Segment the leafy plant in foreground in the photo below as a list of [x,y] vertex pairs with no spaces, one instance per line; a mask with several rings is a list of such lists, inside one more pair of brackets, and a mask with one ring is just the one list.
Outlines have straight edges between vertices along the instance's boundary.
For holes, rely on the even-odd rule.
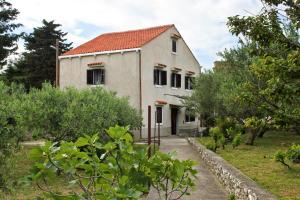
[[175,154],[171,153],[165,154],[158,151],[149,161],[149,165],[151,184],[159,194],[160,199],[173,200],[180,199],[183,195],[188,194],[188,190],[194,186],[194,182],[195,176],[197,172],[193,167],[195,164],[195,162],[191,160],[180,161],[180,160],[174,158]]
[[[29,184],[36,183],[45,193],[45,197],[52,199],[84,199],[88,200],[101,199],[138,199],[143,193],[148,192],[149,183],[161,191],[165,191],[169,198],[171,194],[167,187],[172,185],[172,189],[176,188],[182,195],[187,194],[187,188],[193,186],[193,180],[191,176],[195,175],[196,171],[192,169],[193,161],[179,161],[168,154],[158,153],[148,160],[146,148],[143,148],[138,151],[133,148],[133,141],[132,137],[128,132],[128,128],[118,126],[110,128],[106,132],[108,139],[104,141],[99,139],[98,135],[80,137],[76,142],[68,142],[62,141],[58,143],[47,142],[45,146],[32,150],[30,154],[31,158],[36,161],[33,167],[31,175],[27,176],[25,180]],[[49,190],[48,184],[55,175],[65,179],[71,191],[67,194],[63,194]],[[167,181],[166,188],[163,181]]]

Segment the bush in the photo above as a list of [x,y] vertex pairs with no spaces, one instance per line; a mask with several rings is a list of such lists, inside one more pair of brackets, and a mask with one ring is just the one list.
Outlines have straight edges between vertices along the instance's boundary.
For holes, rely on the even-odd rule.
[[2,82],[0,82],[0,192],[3,191],[8,192],[13,184],[13,180],[11,178],[12,160],[11,158],[18,146],[18,143],[21,139],[24,133],[20,121],[20,117],[22,113],[19,105],[22,100],[24,93],[24,88],[17,85],[13,84],[9,86],[6,85]]
[[232,144],[233,148],[235,148],[241,144],[241,133],[239,133],[235,135],[233,139]]
[[300,163],[300,145],[291,145],[293,146],[289,147],[288,151],[286,153],[287,158],[293,162],[296,163]]
[[210,134],[213,139],[214,143],[214,147],[213,151],[216,152],[217,148],[222,147],[224,150],[225,146],[225,139],[222,133],[218,127],[215,127],[210,129]]
[[84,133],[104,133],[105,129],[116,124],[123,126],[129,125],[131,129],[138,129],[142,124],[142,119],[137,110],[130,106],[127,98],[118,98],[115,93],[107,91],[101,88],[96,88],[80,90],[77,90],[73,88],[62,90],[55,88],[48,84],[44,84],[42,89],[32,89],[26,97],[23,103],[24,109],[26,112],[24,121],[26,122],[28,131],[32,132],[34,136],[44,138],[48,140],[57,141],[63,140],[74,141]]
[[280,150],[276,152],[274,156],[275,160],[275,161],[279,162],[285,166],[289,168],[291,167],[286,163],[286,153]]
[[217,118],[216,122],[217,126],[220,130],[221,132],[228,141],[232,141],[233,137],[229,134],[227,130],[234,129],[236,125],[236,121],[234,119],[227,117],[223,118]]
[[[47,188],[46,196],[51,199],[138,199],[144,192],[148,192],[148,184],[150,183],[153,187],[159,191],[167,191],[168,195],[171,195],[169,187],[177,191],[181,195],[188,194],[186,189],[194,185],[194,178],[196,171],[192,169],[194,162],[190,160],[180,161],[174,158],[172,154],[166,154],[160,153],[156,154],[149,160],[147,156],[147,150],[143,148],[136,151],[133,147],[133,141],[132,137],[128,132],[128,128],[116,126],[107,130],[107,141],[100,140],[98,135],[80,137],[76,142],[66,142],[62,141],[58,143],[47,142],[45,146],[32,150],[30,154],[31,158],[36,162],[33,167],[32,174],[26,177],[25,181],[30,184],[35,183],[41,188]],[[70,190],[75,190],[71,193],[63,195],[50,190],[46,187],[52,176],[64,175],[66,182],[69,186]],[[77,189],[81,189],[81,194]]]

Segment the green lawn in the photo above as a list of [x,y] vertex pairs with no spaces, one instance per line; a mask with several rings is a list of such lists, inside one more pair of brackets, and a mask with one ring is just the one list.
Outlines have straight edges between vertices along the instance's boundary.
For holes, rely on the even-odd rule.
[[[274,161],[273,156],[276,151],[281,149],[284,150],[288,148],[292,144],[300,144],[300,136],[294,134],[282,132],[269,132],[262,138],[258,138],[255,142],[255,146],[242,145],[235,149],[228,145],[225,149],[218,149],[217,153],[230,163],[239,169],[248,176],[250,177],[265,189],[272,193],[280,199],[287,200],[300,200],[300,164],[296,165],[296,164],[289,163],[292,167],[291,171],[279,163]],[[210,138],[207,137],[199,139],[200,143],[205,144],[209,142]]]

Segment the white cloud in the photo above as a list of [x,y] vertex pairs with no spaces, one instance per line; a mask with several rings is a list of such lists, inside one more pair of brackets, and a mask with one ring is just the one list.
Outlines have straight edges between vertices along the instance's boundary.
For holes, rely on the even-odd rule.
[[209,57],[206,59],[199,54],[195,53],[200,63],[207,68],[212,67],[212,62],[216,57],[216,52],[223,50],[224,47],[234,46],[235,39],[230,34],[226,26],[227,17],[239,14],[242,15],[247,15],[246,10],[255,14],[260,8],[259,0],[161,0],[60,0],[43,1],[39,0],[11,0],[12,4],[20,11],[19,21],[24,24],[25,28],[31,29],[34,27],[39,26],[43,18],[49,20],[53,19],[63,25],[63,30],[69,33],[68,39],[76,45],[80,44],[90,39],[89,30],[87,25],[80,27],[82,23],[100,27],[98,32],[91,35],[100,34],[104,29],[108,31],[117,31],[172,23],[176,25],[188,44],[194,52],[201,52]]

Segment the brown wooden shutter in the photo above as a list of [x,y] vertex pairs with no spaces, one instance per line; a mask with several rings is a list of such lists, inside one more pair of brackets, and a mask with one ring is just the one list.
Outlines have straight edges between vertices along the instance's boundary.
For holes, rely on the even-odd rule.
[[93,70],[87,70],[87,83],[88,85],[92,85],[93,83]]
[[161,75],[162,85],[167,85],[167,71],[161,71]]
[[158,75],[158,71],[159,73],[158,69],[154,69],[153,77],[154,85],[158,85],[159,83],[158,82],[159,80]]
[[177,74],[177,78],[176,85],[177,88],[181,88],[181,75],[179,74]]
[[171,73],[171,87],[175,87],[175,75],[177,74]]

